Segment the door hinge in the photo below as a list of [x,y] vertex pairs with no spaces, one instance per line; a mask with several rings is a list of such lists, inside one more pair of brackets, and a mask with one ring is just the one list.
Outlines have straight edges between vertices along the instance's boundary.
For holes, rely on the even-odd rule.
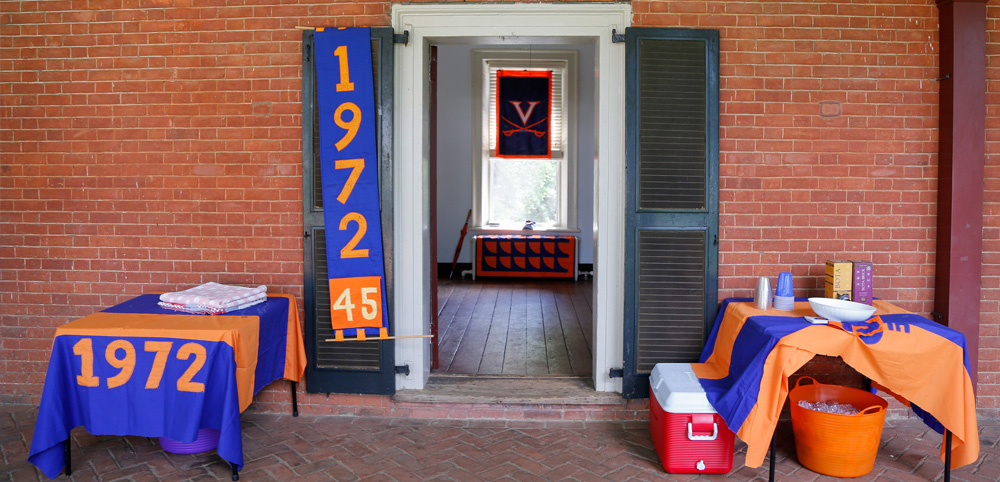
[[609,378],[623,378],[624,376],[624,369],[622,368],[611,368],[609,372]]
[[404,44],[404,46],[408,45],[409,37],[409,31],[405,30],[402,34],[394,34],[393,39],[394,43],[400,43]]
[[611,36],[612,43],[621,43],[626,42],[626,36],[623,34],[617,34],[616,29],[613,29],[612,32],[612,38]]
[[311,237],[311,234],[307,231],[308,232],[304,232],[304,238],[307,239]]
[[395,365],[394,370],[396,374],[402,374],[406,376],[410,376],[410,369],[408,364],[406,365],[396,366]]

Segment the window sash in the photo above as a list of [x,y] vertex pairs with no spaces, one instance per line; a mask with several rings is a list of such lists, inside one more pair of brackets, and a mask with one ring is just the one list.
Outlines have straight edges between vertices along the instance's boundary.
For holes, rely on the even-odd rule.
[[[537,223],[536,229],[543,229],[560,227],[564,211],[563,205],[566,201],[561,185],[565,172],[565,163],[559,159],[537,158],[507,158],[491,157],[488,162],[489,179],[488,184],[488,189],[491,194],[487,212],[487,220],[490,225],[495,224],[520,230],[525,220],[531,220]],[[510,186],[503,190],[510,202],[525,204],[524,219],[502,219],[498,216],[498,212],[509,205],[499,205],[499,196],[492,195],[496,182],[502,179],[502,174],[498,172],[498,164],[508,164],[512,166],[519,164],[523,166],[533,164],[543,170],[548,163],[554,164],[555,191],[551,203],[551,207],[554,212],[554,219],[548,219],[538,215],[537,209],[530,209],[531,200],[537,200],[538,196],[546,196],[545,191],[526,192],[521,190],[516,186]],[[529,183],[537,181],[543,173],[537,173],[537,175],[530,175],[522,182]],[[510,201],[510,194],[515,194],[515,199]]]
[[[474,89],[476,151],[477,155],[473,163],[473,207],[472,228],[477,229],[522,229],[523,221],[516,225],[510,223],[496,224],[491,214],[495,212],[491,197],[491,164],[496,158],[496,70],[548,70],[553,72],[553,108],[550,137],[551,156],[544,160],[558,162],[558,219],[553,225],[540,225],[535,228],[560,231],[577,229],[576,194],[577,174],[575,154],[576,127],[577,52],[573,50],[504,50],[484,49],[473,51],[472,58]],[[518,158],[524,160],[534,158]]]
[[[524,158],[520,160],[556,161],[556,192],[555,221],[542,223],[537,227],[560,227],[566,225],[564,204],[566,200],[565,163],[565,143],[564,126],[566,94],[566,72],[568,62],[560,60],[532,61],[530,59],[508,60],[487,59],[484,63],[485,74],[488,81],[486,96],[487,101],[486,105],[488,124],[488,153],[484,154],[483,168],[487,178],[483,184],[486,191],[486,220],[488,225],[498,225],[506,227],[521,228],[520,221],[498,220],[496,214],[501,207],[496,205],[497,197],[492,195],[495,178],[499,173],[493,171],[497,160],[508,160],[496,156],[497,134],[496,112],[497,92],[497,70],[509,70],[552,71],[552,102],[550,118],[550,138],[551,158]],[[529,218],[531,214],[526,212],[524,217]]]

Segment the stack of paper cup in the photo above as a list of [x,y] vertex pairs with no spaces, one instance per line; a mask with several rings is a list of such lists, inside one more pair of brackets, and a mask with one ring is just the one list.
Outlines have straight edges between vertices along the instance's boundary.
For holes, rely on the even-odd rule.
[[754,303],[756,308],[762,310],[767,310],[771,308],[772,294],[769,281],[766,277],[760,277],[756,286],[754,296]]
[[779,310],[790,311],[794,309],[794,297],[792,285],[792,276],[790,272],[780,272],[774,298],[774,308]]

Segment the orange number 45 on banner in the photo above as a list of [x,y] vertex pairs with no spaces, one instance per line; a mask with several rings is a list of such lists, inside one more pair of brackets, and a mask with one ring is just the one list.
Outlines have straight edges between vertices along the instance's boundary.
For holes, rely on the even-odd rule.
[[331,298],[331,319],[333,326],[341,328],[363,328],[372,325],[373,320],[381,320],[381,278],[376,276],[345,278],[329,279]]

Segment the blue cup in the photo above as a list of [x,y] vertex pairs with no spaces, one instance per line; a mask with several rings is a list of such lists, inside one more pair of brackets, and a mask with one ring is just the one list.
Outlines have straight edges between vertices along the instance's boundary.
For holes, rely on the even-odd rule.
[[776,288],[775,295],[785,297],[793,297],[793,291],[792,274],[789,272],[780,272]]

